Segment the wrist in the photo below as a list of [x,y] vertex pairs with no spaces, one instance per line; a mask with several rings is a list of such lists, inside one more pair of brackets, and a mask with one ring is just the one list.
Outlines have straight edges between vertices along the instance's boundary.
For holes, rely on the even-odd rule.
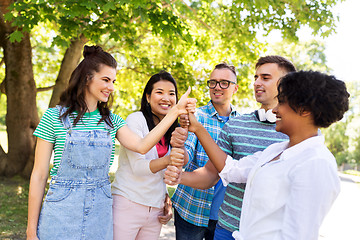
[[180,111],[178,105],[176,104],[175,106],[171,108],[168,114],[171,113],[169,114],[174,114],[177,118],[180,114],[179,113]]
[[165,155],[165,163],[166,167],[170,165],[171,163],[171,155],[167,155],[166,157]]
[[26,233],[27,238],[33,239],[33,238],[37,237],[37,234],[36,229],[32,230],[28,229],[27,228]]
[[193,124],[192,122],[193,128],[193,133],[198,134],[201,132],[201,127],[202,125],[198,122],[197,122]]

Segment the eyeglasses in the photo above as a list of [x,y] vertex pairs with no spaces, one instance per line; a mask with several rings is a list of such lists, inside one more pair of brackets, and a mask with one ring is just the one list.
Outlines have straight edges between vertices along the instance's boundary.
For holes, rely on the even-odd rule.
[[207,82],[207,86],[211,89],[217,88],[216,87],[216,85],[219,84],[220,88],[223,89],[227,89],[230,85],[230,83],[236,84],[237,83],[227,80],[223,80],[219,81],[213,80],[208,80]]

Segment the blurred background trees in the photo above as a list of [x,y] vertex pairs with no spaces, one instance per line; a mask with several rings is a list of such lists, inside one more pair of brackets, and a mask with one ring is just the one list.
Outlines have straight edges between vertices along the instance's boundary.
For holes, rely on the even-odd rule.
[[[294,0],[273,1],[265,0],[206,0],[200,1],[178,0],[136,0],[132,1],[114,0],[34,0],[21,1],[5,0],[0,2],[0,41],[1,45],[0,96],[0,123],[7,132],[8,148],[6,152],[2,141],[0,147],[0,175],[11,176],[18,174],[29,177],[33,164],[35,140],[32,134],[45,110],[56,105],[60,94],[66,86],[71,73],[81,59],[84,44],[96,44],[113,54],[119,63],[113,111],[125,118],[130,113],[139,108],[141,94],[145,83],[151,75],[163,69],[169,71],[177,80],[181,95],[188,86],[192,86],[192,97],[196,97],[200,106],[205,104],[209,99],[205,82],[212,69],[217,63],[225,61],[236,66],[238,73],[239,90],[232,103],[241,111],[255,107],[251,91],[255,61],[266,54],[278,54],[291,59],[299,69],[327,70],[323,43],[314,41],[299,43],[297,35],[300,28],[304,26],[312,29],[314,35],[326,37],[334,30],[337,19],[330,10],[339,0],[314,0],[310,1]],[[355,144],[359,142],[359,133],[351,132],[348,126],[353,126],[356,113],[353,109],[344,121],[323,132],[331,135],[334,142],[329,143],[336,155],[354,148],[351,159],[360,159]],[[275,30],[281,33],[282,39],[281,43],[271,43],[269,34]],[[352,90],[359,92],[359,85],[353,85]],[[351,155],[347,154],[344,161],[348,161]]]

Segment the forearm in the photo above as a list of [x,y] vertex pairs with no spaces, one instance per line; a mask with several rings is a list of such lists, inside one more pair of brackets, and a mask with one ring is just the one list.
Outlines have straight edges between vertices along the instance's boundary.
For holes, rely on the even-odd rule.
[[209,158],[209,159],[215,167],[218,172],[221,172],[225,165],[225,163],[227,156],[220,148],[211,137],[210,135],[204,127],[200,124],[198,124],[195,132],[194,132],[198,138],[201,144],[205,150]]
[[33,175],[32,176],[30,180],[29,192],[28,205],[28,220],[26,233],[28,238],[32,238],[36,236],[37,234],[37,229],[38,221],[40,213],[42,201],[44,195],[47,178],[47,176],[43,176]]
[[144,138],[140,139],[140,141],[136,146],[136,147],[135,151],[139,153],[144,154],[148,152],[165,134],[169,128],[174,122],[177,118],[179,112],[177,107],[176,106],[172,108],[171,109],[161,121],[156,126],[156,127],[151,130]]
[[151,160],[149,166],[152,173],[155,173],[166,168],[169,165],[170,161],[170,156],[169,155],[156,159]]
[[50,159],[52,154],[53,144],[44,140],[40,138],[37,138],[35,153],[35,158],[33,170],[31,175],[29,188],[28,211],[28,216],[27,235],[29,239],[36,238],[37,226],[43,198],[48,177]]
[[219,179],[218,175],[217,174],[207,173],[203,168],[199,168],[192,172],[183,172],[181,176],[181,180],[180,183],[187,186],[194,188],[201,189],[206,189],[210,188],[216,184]]

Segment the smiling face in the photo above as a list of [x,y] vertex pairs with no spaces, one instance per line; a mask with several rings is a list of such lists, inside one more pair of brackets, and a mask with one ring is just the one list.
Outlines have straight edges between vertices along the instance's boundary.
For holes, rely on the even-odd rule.
[[299,126],[302,126],[303,121],[304,123],[304,118],[302,117],[300,113],[295,112],[289,105],[286,101],[281,101],[273,108],[273,112],[276,116],[276,131],[281,132],[291,137],[293,133],[299,130]]
[[276,106],[277,102],[276,95],[277,97],[277,83],[279,79],[285,75],[285,72],[281,69],[280,69],[276,63],[267,63],[260,66],[256,69],[254,87],[254,91],[255,97],[257,102],[261,103],[261,108],[264,108],[266,110],[270,109]]
[[[218,83],[214,89],[209,89],[210,96],[213,104],[214,106],[219,105],[226,105],[230,104],[233,94],[237,93],[238,86],[237,84],[230,83],[229,87],[226,89],[222,89]],[[214,80],[218,82],[222,80],[227,80],[231,82],[235,82],[236,83],[237,81],[236,77],[232,71],[228,69],[215,69],[211,74],[210,76],[210,80]]]
[[85,100],[87,104],[88,110],[92,111],[96,110],[98,101],[107,102],[111,93],[114,91],[114,84],[116,77],[116,69],[105,65],[100,65],[99,72],[94,72],[91,80],[87,84],[87,88],[85,92]]
[[[170,110],[176,103],[177,99],[176,98],[176,90],[174,85],[172,82],[165,80],[160,80],[153,85],[153,88],[150,95],[147,95],[147,100],[151,107],[152,113],[157,116],[160,120],[161,121]],[[158,120],[154,118],[155,123]]]

